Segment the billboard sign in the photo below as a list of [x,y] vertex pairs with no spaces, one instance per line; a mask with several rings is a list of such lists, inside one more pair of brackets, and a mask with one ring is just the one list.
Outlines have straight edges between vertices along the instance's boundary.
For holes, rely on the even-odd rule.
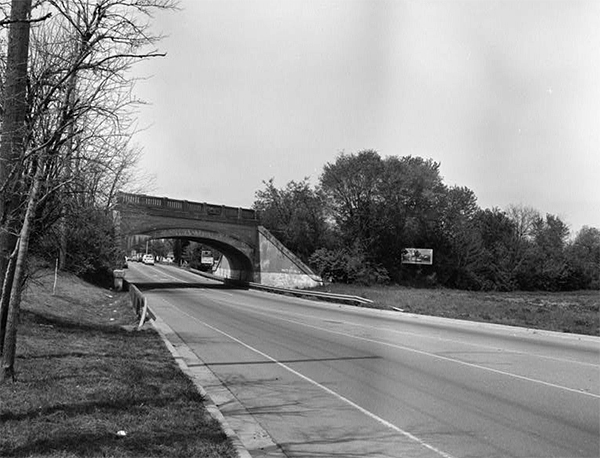
[[421,248],[404,248],[402,255],[402,264],[433,265],[433,249]]

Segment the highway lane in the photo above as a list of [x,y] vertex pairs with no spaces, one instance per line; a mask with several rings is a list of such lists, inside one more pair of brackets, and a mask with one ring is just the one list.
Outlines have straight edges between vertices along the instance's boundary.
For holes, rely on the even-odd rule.
[[[146,293],[153,310],[167,322],[223,383],[244,408],[279,445],[287,457],[338,456],[552,457],[600,457],[600,339],[540,332],[333,305],[251,291],[221,289],[187,272],[161,266],[143,266],[132,263],[126,278],[152,282],[202,282],[207,287],[155,289]],[[261,456],[257,449],[252,456]]]

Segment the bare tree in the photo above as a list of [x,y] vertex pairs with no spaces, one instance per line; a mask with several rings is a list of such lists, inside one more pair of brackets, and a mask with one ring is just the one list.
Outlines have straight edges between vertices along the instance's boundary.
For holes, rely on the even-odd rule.
[[[154,48],[160,37],[150,34],[149,21],[154,11],[175,7],[175,0],[124,1],[120,0],[43,0],[37,4],[40,17],[51,18],[35,26],[32,35],[30,60],[24,39],[29,43],[31,0],[13,0],[12,5],[6,69],[0,169],[0,213],[2,225],[0,248],[2,284],[1,315],[5,318],[0,329],[0,342],[3,360],[0,381],[14,377],[14,360],[20,299],[31,237],[38,236],[64,215],[63,206],[91,203],[108,209],[139,151],[129,147],[132,130],[132,106],[137,102],[131,95],[132,81],[127,78],[127,72],[135,62],[152,57],[163,56]],[[45,215],[47,220],[39,221],[39,214]]]
[[506,212],[507,216],[515,223],[515,236],[518,241],[528,240],[533,236],[534,224],[540,217],[540,213],[532,207],[526,206],[522,204],[512,204],[507,207]]

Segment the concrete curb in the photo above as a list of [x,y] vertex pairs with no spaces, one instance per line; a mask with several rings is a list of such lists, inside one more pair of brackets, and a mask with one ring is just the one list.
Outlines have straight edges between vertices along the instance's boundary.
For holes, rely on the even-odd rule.
[[[231,427],[211,397],[199,382],[179,351],[175,347],[168,338],[168,334],[174,334],[174,332],[161,318],[157,317],[151,323],[154,328],[160,336],[180,368],[185,375],[189,377],[198,391],[203,397],[205,407],[209,413],[220,425],[225,434],[231,442],[238,458],[252,458],[249,452],[243,444],[240,438]],[[193,354],[189,348],[185,346],[189,353]]]

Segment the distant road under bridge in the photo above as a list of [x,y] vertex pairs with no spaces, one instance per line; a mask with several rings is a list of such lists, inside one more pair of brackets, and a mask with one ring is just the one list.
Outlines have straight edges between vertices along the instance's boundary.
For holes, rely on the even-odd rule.
[[321,279],[307,266],[281,243],[265,228],[260,225],[254,209],[240,208],[137,194],[119,193],[117,208],[117,225],[122,247],[125,251],[129,251],[141,242],[150,239],[185,239],[195,241],[212,247],[222,253],[223,257],[214,274],[225,278],[280,287],[314,287],[321,283]]

